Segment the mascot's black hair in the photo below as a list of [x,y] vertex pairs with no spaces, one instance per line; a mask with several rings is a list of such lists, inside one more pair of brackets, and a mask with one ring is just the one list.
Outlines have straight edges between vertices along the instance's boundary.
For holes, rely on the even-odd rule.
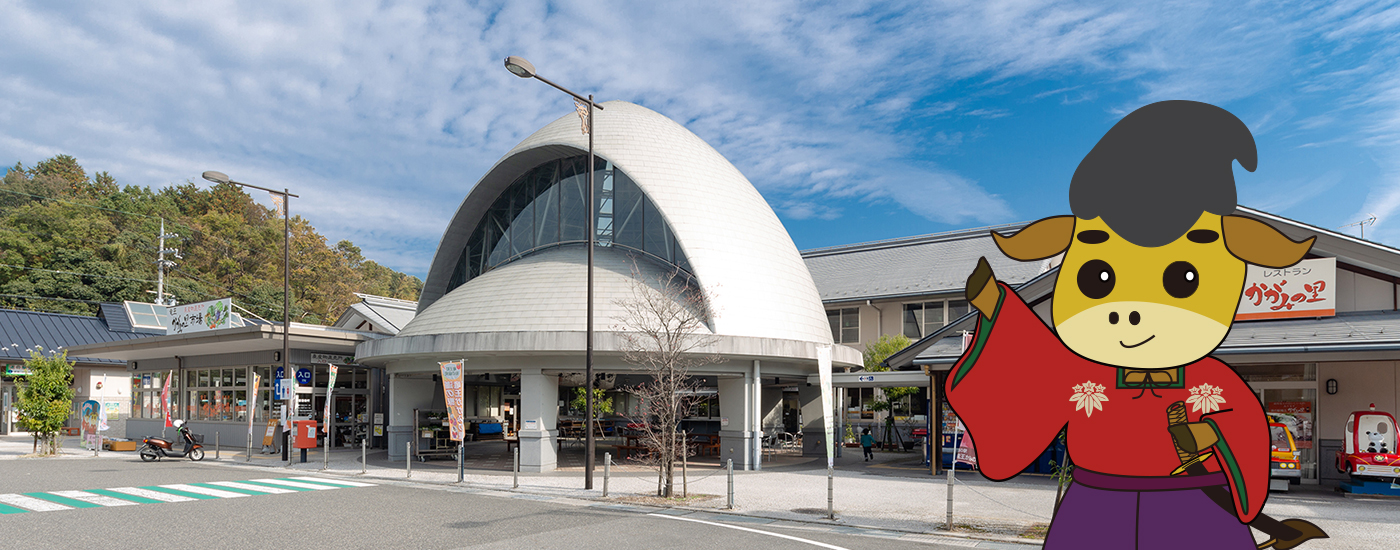
[[1138,246],[1153,247],[1165,245],[1184,235],[1204,211],[1227,216],[1235,211],[1237,199],[1232,164],[1236,159],[1250,173],[1257,167],[1257,152],[1253,136],[1243,122],[1226,110],[1202,102],[1175,100],[1153,103],[1137,109],[1115,124],[1083,159],[1073,175],[1070,191],[1071,210],[1079,219],[1101,217],[1119,235]]

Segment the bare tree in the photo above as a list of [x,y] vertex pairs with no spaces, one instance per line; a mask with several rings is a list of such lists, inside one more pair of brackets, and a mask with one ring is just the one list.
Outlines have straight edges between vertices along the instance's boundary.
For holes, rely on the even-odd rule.
[[699,385],[689,374],[690,368],[723,361],[722,357],[704,350],[714,344],[715,338],[708,334],[707,323],[711,321],[713,312],[708,297],[686,274],[674,270],[652,277],[643,276],[634,259],[631,297],[614,302],[625,312],[616,319],[624,361],[639,367],[651,377],[650,381],[628,389],[642,404],[628,418],[641,429],[639,443],[649,451],[642,460],[658,468],[658,496],[669,498],[673,495],[674,468],[690,449],[677,430],[679,424],[700,400]]

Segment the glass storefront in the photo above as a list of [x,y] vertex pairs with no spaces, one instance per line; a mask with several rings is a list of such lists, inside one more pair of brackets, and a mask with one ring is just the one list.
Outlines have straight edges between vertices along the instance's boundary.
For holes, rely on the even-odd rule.
[[1315,363],[1296,363],[1298,364],[1238,365],[1233,367],[1251,386],[1269,418],[1270,422],[1282,424],[1290,431],[1296,445],[1304,482],[1317,483],[1319,478],[1318,449],[1314,426],[1317,410],[1317,368]]

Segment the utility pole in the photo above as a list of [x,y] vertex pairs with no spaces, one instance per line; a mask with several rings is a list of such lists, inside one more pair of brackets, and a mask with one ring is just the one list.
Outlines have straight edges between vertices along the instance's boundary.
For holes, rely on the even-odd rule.
[[158,287],[156,293],[155,305],[174,306],[175,304],[173,299],[167,299],[163,289],[166,269],[175,267],[177,263],[165,259],[165,254],[171,254],[178,259],[183,259],[178,249],[167,249],[164,241],[168,238],[172,239],[179,238],[179,234],[172,233],[166,234],[164,220],[165,219],[161,218],[161,224],[158,249],[158,259],[156,263],[158,267]]

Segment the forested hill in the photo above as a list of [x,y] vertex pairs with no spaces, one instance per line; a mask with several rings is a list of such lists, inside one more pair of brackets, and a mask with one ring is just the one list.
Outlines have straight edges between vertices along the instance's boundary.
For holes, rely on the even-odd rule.
[[[238,186],[224,183],[205,190],[191,183],[159,189],[120,185],[107,171],[88,175],[73,157],[61,154],[27,168],[18,163],[7,171],[0,186],[0,307],[93,315],[99,302],[154,301],[158,239],[163,218],[166,232],[181,235],[166,242],[166,248],[178,248],[183,258],[167,257],[179,264],[167,272],[165,289],[181,304],[232,296],[235,303],[269,320],[281,321],[283,298],[283,223],[279,211],[261,206]],[[301,216],[291,218],[291,264],[292,320],[330,325],[356,298],[355,291],[416,301],[423,281],[365,259],[354,244],[344,240],[331,245]]]

